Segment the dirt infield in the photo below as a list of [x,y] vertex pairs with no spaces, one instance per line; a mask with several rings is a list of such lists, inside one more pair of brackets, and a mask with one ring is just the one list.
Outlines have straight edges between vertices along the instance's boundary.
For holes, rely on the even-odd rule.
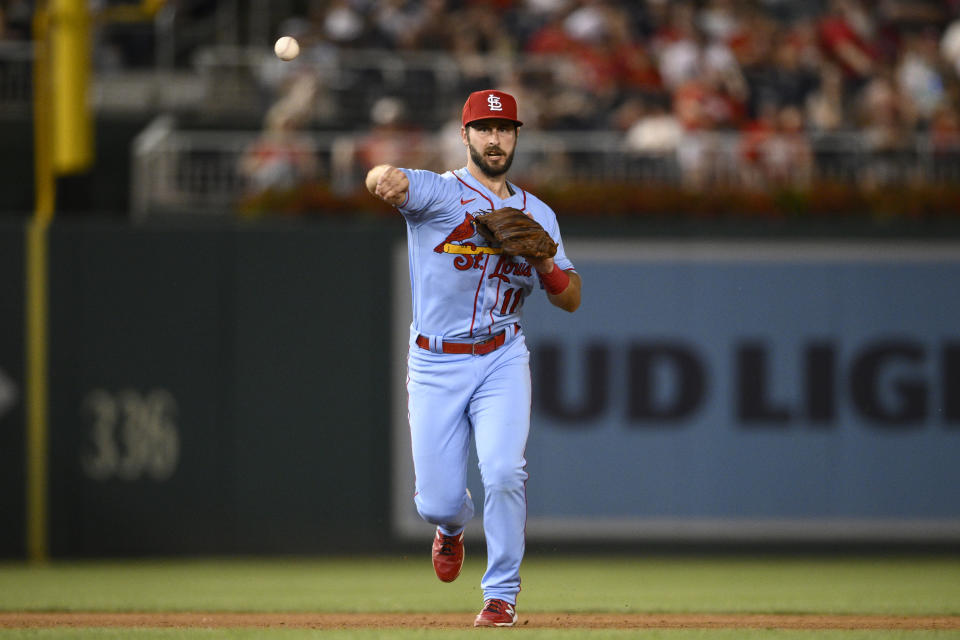
[[[470,627],[473,615],[469,613],[223,613],[106,613],[84,612],[0,612],[0,628],[104,627],[139,628],[295,628],[312,629],[419,628],[456,629]],[[866,629],[889,630],[960,630],[960,616],[902,616],[834,615],[701,614],[641,614],[539,613],[521,614],[518,626],[529,628],[635,629],[742,629],[853,630]]]

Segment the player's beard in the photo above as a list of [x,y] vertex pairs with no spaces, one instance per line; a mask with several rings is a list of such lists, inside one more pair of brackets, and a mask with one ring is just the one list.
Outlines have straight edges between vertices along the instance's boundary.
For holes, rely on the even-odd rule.
[[510,168],[514,158],[515,150],[508,155],[503,150],[498,147],[490,147],[485,152],[494,151],[504,156],[504,161],[502,165],[498,166],[492,166],[486,158],[485,154],[477,150],[472,144],[468,144],[470,156],[473,161],[482,172],[487,176],[491,178],[497,177],[506,173]]

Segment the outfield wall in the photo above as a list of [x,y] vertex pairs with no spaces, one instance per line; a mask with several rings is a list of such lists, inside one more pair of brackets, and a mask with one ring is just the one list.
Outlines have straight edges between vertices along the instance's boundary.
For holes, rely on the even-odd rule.
[[[960,316],[960,244],[700,243],[610,241],[571,234],[565,242],[585,281],[584,306],[571,316],[549,307],[538,295],[526,308],[535,390],[528,487],[531,540],[857,540],[960,541]],[[368,550],[392,532],[395,540],[420,539],[428,528],[413,515],[403,387],[408,285],[401,224],[332,222],[222,226],[133,227],[121,222],[86,223],[56,222],[50,237],[50,548],[54,556],[186,553],[303,553]],[[11,224],[0,228],[0,376],[0,499],[0,555],[23,555],[23,229]],[[482,494],[474,471],[470,477],[478,503]]]
[[[380,539],[387,524],[387,338],[384,328],[389,291],[382,281],[391,234],[363,224],[315,226],[136,228],[119,223],[82,223],[57,222],[50,236],[50,548],[54,556],[159,553],[314,552],[329,549],[362,549]],[[4,436],[2,501],[15,521],[1,528],[4,555],[19,555],[23,551],[22,400],[0,419]],[[0,368],[11,373],[22,390],[22,316],[18,296],[3,296],[0,318]],[[0,234],[0,248],[20,246],[23,231],[15,229]],[[16,293],[24,279],[5,270],[2,285]],[[22,265],[22,254],[0,252],[0,260]]]

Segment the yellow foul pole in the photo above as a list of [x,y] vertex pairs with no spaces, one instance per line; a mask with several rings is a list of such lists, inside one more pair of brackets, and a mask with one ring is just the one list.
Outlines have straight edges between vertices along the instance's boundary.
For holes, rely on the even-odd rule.
[[35,183],[35,212],[26,229],[26,307],[25,311],[26,357],[25,385],[26,389],[26,545],[28,558],[34,562],[44,562],[49,556],[48,531],[48,456],[47,321],[47,232],[55,210],[55,180],[52,155],[53,141],[51,102],[50,20],[47,2],[37,2],[33,22],[34,62],[33,86]]

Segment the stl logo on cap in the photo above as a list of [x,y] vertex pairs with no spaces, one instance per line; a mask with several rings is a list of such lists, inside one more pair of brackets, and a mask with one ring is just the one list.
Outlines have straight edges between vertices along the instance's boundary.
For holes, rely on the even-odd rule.
[[503,119],[511,121],[517,126],[524,124],[517,118],[517,103],[515,98],[508,93],[494,89],[487,89],[471,93],[465,102],[462,115],[462,122],[464,126],[476,121],[486,119]]

